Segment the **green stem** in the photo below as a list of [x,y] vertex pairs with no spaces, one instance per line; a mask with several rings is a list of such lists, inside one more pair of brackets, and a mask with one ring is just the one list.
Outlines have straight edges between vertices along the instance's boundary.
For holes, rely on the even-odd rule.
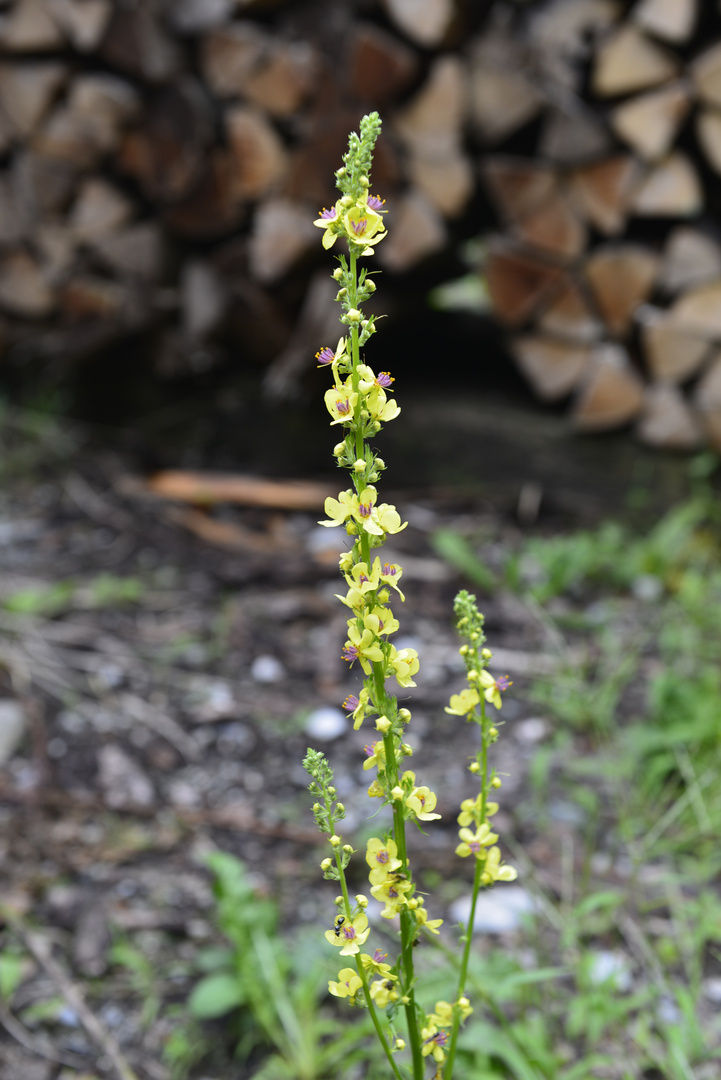
[[[464,995],[474,927],[477,900],[480,889],[482,870],[480,861],[476,859],[470,912],[465,934],[465,940],[459,975],[456,997],[456,1003]],[[460,1011],[456,1005],[450,1042],[444,1074],[444,1080],[451,1080],[456,1052],[456,1046],[460,1023]]]
[[402,1078],[381,1026],[371,995],[366,973],[359,955],[357,953],[355,958],[357,969],[362,982],[369,1013],[377,1035],[390,1065],[396,1080],[402,1080]]

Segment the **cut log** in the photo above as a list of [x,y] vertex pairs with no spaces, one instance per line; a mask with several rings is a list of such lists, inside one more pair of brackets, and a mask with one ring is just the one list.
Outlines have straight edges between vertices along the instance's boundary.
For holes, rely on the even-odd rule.
[[518,42],[511,34],[501,12],[497,12],[494,24],[471,43],[470,54],[470,109],[473,120],[486,142],[498,142],[526,124],[538,114],[544,102],[543,94],[526,73],[529,69],[528,58],[523,55]]
[[56,51],[64,46],[64,37],[45,0],[17,0],[13,8],[0,26],[0,47],[5,51],[15,53],[39,53]]
[[64,281],[73,264],[76,252],[76,242],[69,228],[63,224],[47,223],[35,228],[35,243],[42,260],[43,273],[49,285],[53,287]]
[[639,309],[637,316],[641,329],[641,341],[648,368],[654,379],[666,382],[682,382],[695,374],[701,367],[709,351],[709,342],[705,339],[679,328],[676,317],[664,310],[645,305]]
[[175,31],[182,35],[194,36],[226,25],[231,19],[234,9],[237,5],[235,0],[173,0],[173,3],[166,7],[166,17]]
[[672,231],[666,243],[658,279],[658,284],[670,294],[721,277],[721,246],[710,237],[696,229],[686,226],[679,226]]
[[541,155],[555,162],[568,166],[578,165],[597,158],[607,153],[613,146],[606,124],[590,110],[575,103],[573,109],[553,109],[548,111],[543,127],[538,148]]
[[216,95],[222,98],[231,98],[243,95],[247,80],[269,50],[269,38],[260,28],[249,22],[232,24],[207,35],[201,42],[201,65],[204,80]]
[[287,168],[287,155],[281,138],[262,112],[254,108],[236,106],[227,111],[225,119],[227,141],[230,149],[233,172],[233,184],[237,199],[253,199],[274,193]]
[[677,387],[664,383],[657,383],[648,386],[644,392],[642,408],[636,430],[637,438],[648,445],[669,449],[688,451],[698,448],[704,441],[704,432],[698,415],[686,402]]
[[27,150],[16,155],[12,165],[13,185],[18,209],[30,232],[36,223],[47,217],[53,218],[64,215],[75,193],[77,184],[77,170],[72,164],[54,159]]
[[280,280],[305,252],[315,245],[317,234],[305,207],[283,199],[271,199],[260,205],[255,213],[249,247],[249,263],[253,277],[259,282],[267,284]]
[[585,272],[598,308],[611,334],[619,336],[625,335],[631,326],[635,309],[649,296],[654,284],[658,267],[658,258],[653,252],[635,245],[615,245],[598,248],[586,261]]
[[580,95],[583,69],[595,40],[610,30],[621,14],[621,6],[614,0],[556,0],[552,3],[534,6],[539,9],[531,12],[528,24],[528,37],[533,42],[535,56],[545,79],[562,86],[564,90]]
[[120,276],[157,281],[161,274],[163,253],[163,243],[160,225],[155,220],[135,224],[95,239],[92,243],[93,250],[103,264]]
[[695,216],[703,209],[704,201],[703,191],[696,171],[690,159],[680,151],[676,151],[656,166],[635,191],[632,201],[632,206],[634,213],[641,216],[686,217]]
[[502,240],[498,240],[490,245],[486,265],[486,280],[493,311],[501,323],[511,326],[522,324],[558,291],[563,280],[563,272],[559,266],[537,259]]
[[692,36],[697,16],[697,0],[639,0],[633,10],[632,17],[646,31],[673,44],[683,44]]
[[467,105],[466,67],[458,57],[446,56],[436,60],[425,83],[419,92],[403,110],[393,118],[393,127],[408,150],[421,160],[436,160],[449,153],[456,153],[460,142],[462,125]]
[[591,310],[588,301],[579,284],[567,276],[559,292],[549,307],[545,309],[538,320],[538,327],[548,334],[579,343],[590,343],[600,338],[603,333],[603,325]]
[[455,13],[455,6],[453,0],[383,0],[383,5],[394,24],[412,41],[424,48],[438,48],[443,42]]
[[556,171],[549,166],[535,160],[498,155],[485,157],[481,162],[480,170],[482,178],[497,210],[506,221],[512,221],[532,211],[549,198],[555,189],[557,182]]
[[91,52],[96,49],[104,37],[112,12],[112,0],[46,0],[48,9],[57,25],[74,48],[81,52]]
[[633,192],[639,180],[640,172],[637,162],[629,155],[615,156],[574,171],[569,180],[571,194],[578,209],[597,230],[607,236],[617,235],[624,230]]
[[27,61],[23,63],[0,63],[0,106],[4,115],[9,121],[15,133],[23,138],[32,135],[48,111],[67,79],[68,70],[64,64],[48,61]]
[[61,289],[59,300],[62,312],[68,322],[73,323],[89,321],[98,321],[113,320],[119,316],[123,308],[125,300],[125,290],[118,284],[102,278],[89,276],[82,277],[76,276]]
[[711,443],[716,450],[721,450],[721,352],[717,352],[714,358],[695,389],[694,398],[694,403],[699,412],[703,426]]
[[240,474],[221,474],[168,470],[154,474],[143,485],[148,492],[159,498],[205,506],[212,506],[219,503],[232,503],[249,506],[289,510],[304,510],[315,511],[322,507],[325,499],[331,492],[327,485],[301,480],[272,480]]
[[573,210],[568,193],[562,190],[557,190],[542,204],[514,222],[512,228],[513,233],[526,244],[566,259],[576,258],[584,249],[587,242],[587,231],[585,225]]
[[696,132],[699,143],[705,154],[710,165],[716,173],[721,174],[721,112],[709,109],[699,111],[696,120]]
[[427,198],[445,218],[455,219],[466,207],[474,188],[473,170],[468,158],[459,151],[437,158],[419,158],[413,155],[408,162],[409,175],[417,190]]
[[0,264],[0,307],[11,314],[31,319],[41,319],[51,314],[55,307],[55,296],[47,281],[45,276],[37,261],[24,251],[17,250],[4,254]]
[[167,83],[179,74],[182,68],[182,55],[179,45],[166,31],[148,3],[129,6],[116,4],[100,52],[111,65],[153,84]]
[[626,23],[608,37],[600,47],[597,53],[592,76],[592,91],[600,97],[608,97],[635,92],[659,85],[674,77],[678,71],[678,62],[674,56],[650,40],[631,23]]
[[23,221],[24,215],[20,212],[12,178],[7,174],[3,172],[0,176],[0,245],[7,246],[17,245],[23,238],[28,226],[31,235],[36,230],[32,227],[37,223]]
[[227,293],[215,267],[206,261],[197,259],[188,262],[182,267],[180,287],[182,329],[185,337],[196,342],[202,341],[210,336],[220,323],[227,304]]
[[243,216],[243,211],[236,194],[233,166],[229,154],[220,148],[208,154],[197,184],[186,197],[165,210],[164,220],[168,228],[179,235],[192,239],[211,239],[227,235],[239,226]]
[[443,248],[447,241],[447,230],[439,212],[421,192],[411,190],[408,194],[388,202],[390,216],[394,225],[378,250],[378,259],[382,266],[395,273],[403,272],[423,259]]
[[589,432],[609,430],[627,423],[639,413],[643,400],[644,384],[631,365],[625,349],[618,345],[608,343],[595,346],[591,351],[580,388],[571,412],[572,423],[579,430]]
[[721,107],[721,43],[717,43],[697,57],[690,66],[690,70],[694,83],[697,95],[703,103],[717,107]]
[[710,339],[721,338],[721,281],[717,280],[708,284],[691,289],[676,300],[670,309],[670,314],[678,327],[686,332]]
[[315,51],[308,41],[289,43],[275,43],[261,63],[250,71],[244,83],[243,96],[247,101],[262,108],[276,118],[289,118],[295,115],[316,86],[320,68]]
[[91,177],[84,182],[68,217],[68,224],[76,240],[82,242],[92,241],[115,231],[130,220],[134,212],[133,203],[115,187],[99,177]]
[[63,160],[80,169],[93,167],[103,155],[118,148],[124,127],[139,112],[139,98],[136,92],[127,82],[111,75],[76,76],[72,84],[67,102],[56,109],[36,136],[34,142],[35,148],[45,155]]
[[368,23],[360,23],[355,28],[349,62],[349,87],[352,94],[362,102],[371,102],[379,107],[398,98],[414,79],[418,68],[418,59],[414,51],[393,36]]
[[614,131],[644,159],[654,161],[666,155],[671,148],[690,106],[690,91],[686,83],[678,82],[663,89],[639,96],[615,108],[610,114],[610,122]]
[[543,400],[552,401],[558,400],[568,395],[578,383],[588,359],[590,350],[588,346],[552,338],[535,335],[514,338],[511,343],[511,351],[519,366],[538,396]]

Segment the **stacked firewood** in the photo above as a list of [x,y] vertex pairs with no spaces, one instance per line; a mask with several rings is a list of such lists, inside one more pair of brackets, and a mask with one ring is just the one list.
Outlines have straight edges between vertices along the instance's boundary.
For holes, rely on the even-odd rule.
[[147,340],[157,369],[166,375],[202,369],[227,356],[266,367],[269,388],[286,391],[321,340],[330,340],[337,312],[312,217],[335,196],[331,181],[348,135],[364,111],[377,107],[385,122],[373,178],[392,215],[393,226],[376,259],[392,275],[409,273],[482,221],[490,237],[485,271],[494,314],[509,331],[509,349],[540,396],[550,401],[572,395],[572,419],[584,430],[635,422],[642,440],[683,449],[721,440],[721,250],[711,222],[719,207],[713,184],[721,171],[721,17],[715,0],[487,0],[481,5],[455,0],[84,0],[0,0],[0,343],[10,363],[40,358],[63,369],[66,361],[101,355],[113,342]]

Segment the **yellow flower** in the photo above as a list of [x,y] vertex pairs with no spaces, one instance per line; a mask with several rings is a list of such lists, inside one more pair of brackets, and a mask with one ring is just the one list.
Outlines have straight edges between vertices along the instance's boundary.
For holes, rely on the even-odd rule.
[[427,909],[421,906],[415,910],[415,914],[417,927],[424,927],[431,932],[437,935],[439,934],[438,927],[442,926],[443,920],[439,919],[429,920]]
[[392,1002],[397,1000],[399,996],[393,985],[393,982],[389,980],[375,980],[370,987],[370,995],[375,1004],[382,1009]]
[[374,634],[378,635],[382,634],[387,635],[394,633],[399,629],[400,625],[393,615],[392,611],[388,607],[378,606],[363,616],[363,623],[365,627],[373,631]]
[[384,962],[387,958],[387,954],[377,949],[372,957],[367,954],[361,954],[360,958],[364,969],[368,975],[375,974],[380,976],[387,980],[393,981],[397,981],[398,976],[391,973],[391,965]]
[[448,1032],[441,1030],[439,1031],[435,1025],[430,1022],[422,1028],[421,1035],[423,1041],[422,1050],[422,1055],[425,1056],[432,1054],[434,1059],[438,1064],[445,1060],[445,1052],[444,1048],[448,1040]]
[[489,885],[496,881],[512,881],[517,879],[517,870],[509,865],[501,863],[501,853],[499,847],[495,846],[489,849],[487,853],[485,865],[481,878],[482,885]]
[[460,828],[459,835],[461,842],[455,849],[455,854],[461,857],[466,857],[472,854],[479,858],[485,858],[484,846],[494,843],[498,838],[497,834],[492,833],[487,823],[482,823],[474,833],[468,828]]
[[319,521],[318,524],[328,527],[334,527],[343,524],[349,517],[353,516],[357,507],[358,498],[350,489],[339,493],[338,501],[331,497],[326,498],[324,506],[325,511],[328,516],[328,520]]
[[352,921],[344,920],[340,922],[340,916],[335,928],[325,932],[326,939],[333,945],[341,947],[341,956],[354,955],[360,951],[360,945],[364,944],[370,933],[370,929],[368,925],[368,920],[365,914],[359,913]]
[[471,713],[474,708],[479,704],[480,700],[479,694],[475,689],[465,688],[459,694],[451,695],[449,706],[445,707],[445,712],[454,715],[463,716]]
[[322,239],[322,244],[325,249],[331,248],[342,231],[341,216],[341,202],[339,199],[334,206],[328,210],[324,208],[320,213],[319,216],[312,224],[325,230]]
[[363,247],[361,255],[373,255],[373,246],[380,242],[387,234],[381,216],[365,204],[353,206],[342,218],[348,240],[353,243]]
[[334,387],[327,390],[324,396],[326,407],[333,418],[331,426],[341,423],[346,423],[352,420],[358,398],[357,394],[344,385],[339,388]]
[[397,845],[393,839],[388,839],[385,843],[378,838],[371,838],[367,843],[366,860],[371,869],[369,879],[372,885],[380,884],[386,880],[396,870],[403,864],[397,856]]
[[376,387],[365,399],[364,403],[371,417],[371,419],[380,423],[386,423],[397,417],[401,411],[400,407],[394,399],[388,399],[382,387]]
[[501,696],[501,692],[506,690],[513,684],[507,676],[501,676],[495,680],[486,669],[480,671],[479,681],[484,690],[484,696],[486,701],[494,705],[496,709],[500,709],[502,704]]
[[370,629],[359,630],[354,620],[350,620],[348,627],[348,638],[341,654],[342,658],[352,664],[355,660],[359,660],[364,671],[367,675],[372,673],[372,663],[382,661],[384,653],[378,644],[378,640]]
[[377,523],[380,529],[383,534],[395,534],[406,529],[408,522],[403,522],[394,505],[388,504],[381,504],[377,509],[374,516]]
[[[474,799],[465,799],[461,804],[461,812],[458,816],[457,820],[460,826],[469,826],[477,823],[480,818],[482,805],[482,794],[481,793]],[[485,813],[488,818],[498,812],[499,807],[498,803],[492,802],[487,802],[485,809]]]
[[398,651],[391,645],[392,652],[390,658],[390,664],[396,679],[400,686],[405,687],[413,687],[417,684],[413,681],[412,677],[419,669],[418,653],[412,649],[403,649]]
[[391,586],[399,595],[403,602],[405,597],[398,587],[397,583],[400,579],[403,573],[402,567],[397,564],[385,563],[381,566],[379,557],[374,560],[374,573],[377,565],[379,577],[382,582]]
[[424,821],[428,821],[441,818],[441,815],[433,812],[437,802],[437,797],[427,786],[415,787],[406,800],[407,807],[413,811],[418,819]]
[[394,917],[407,902],[406,894],[412,887],[412,883],[406,880],[389,878],[384,881],[372,886],[370,891],[374,898],[385,905],[381,913],[382,918],[390,919]]
[[371,745],[364,747],[367,757],[363,764],[363,769],[367,770],[373,767],[378,767],[380,772],[385,772],[385,747],[383,741],[379,741]]
[[351,968],[345,968],[340,971],[338,975],[338,982],[329,981],[328,988],[330,993],[340,998],[349,997],[352,1004],[359,990],[362,989],[362,981],[356,970]]

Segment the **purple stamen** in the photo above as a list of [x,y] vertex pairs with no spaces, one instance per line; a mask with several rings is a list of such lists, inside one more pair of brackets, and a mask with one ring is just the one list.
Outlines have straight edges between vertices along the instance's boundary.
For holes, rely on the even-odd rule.
[[348,695],[341,706],[347,711],[353,713],[360,703],[358,697],[354,695]]
[[389,854],[387,850],[383,849],[376,854],[376,861],[383,864],[387,863],[389,860]]
[[395,379],[387,372],[381,372],[375,380],[377,385],[383,388],[389,387]]
[[357,646],[353,645],[348,645],[343,648],[341,655],[343,659],[351,663],[358,659],[359,653]]
[[482,849],[482,845],[477,841],[469,841],[468,844],[469,850],[475,854],[479,854]]
[[385,563],[387,564],[383,564],[383,576],[392,577],[396,576],[396,569],[394,565]]
[[373,961],[376,963],[380,963],[387,959],[387,954],[382,953],[380,949],[376,949],[376,950],[373,956]]
[[344,401],[337,402],[336,407],[338,413],[344,416],[350,414],[352,410],[348,398]]
[[319,365],[326,365],[333,362],[335,355],[332,349],[325,347],[316,353],[316,358],[319,362]]
[[347,926],[343,928],[342,932],[345,938],[350,941],[354,939],[356,935],[355,929],[351,926]]
[[362,218],[355,222],[351,222],[351,226],[355,234],[359,236],[363,234],[366,230],[367,226],[367,219]]
[[321,219],[330,220],[334,220],[337,216],[337,212],[335,207],[333,207],[329,210],[324,208],[319,215]]
[[367,757],[371,757],[374,756],[375,752],[373,745],[367,743],[364,747],[364,751]]
[[369,195],[367,202],[368,207],[377,212],[381,212],[383,207],[385,204],[385,200],[377,196],[373,195]]
[[370,517],[372,512],[372,503],[359,503],[359,509],[360,515],[365,518]]
[[496,686],[499,691],[503,691],[508,690],[512,683],[508,675],[504,675],[499,677],[496,681]]

